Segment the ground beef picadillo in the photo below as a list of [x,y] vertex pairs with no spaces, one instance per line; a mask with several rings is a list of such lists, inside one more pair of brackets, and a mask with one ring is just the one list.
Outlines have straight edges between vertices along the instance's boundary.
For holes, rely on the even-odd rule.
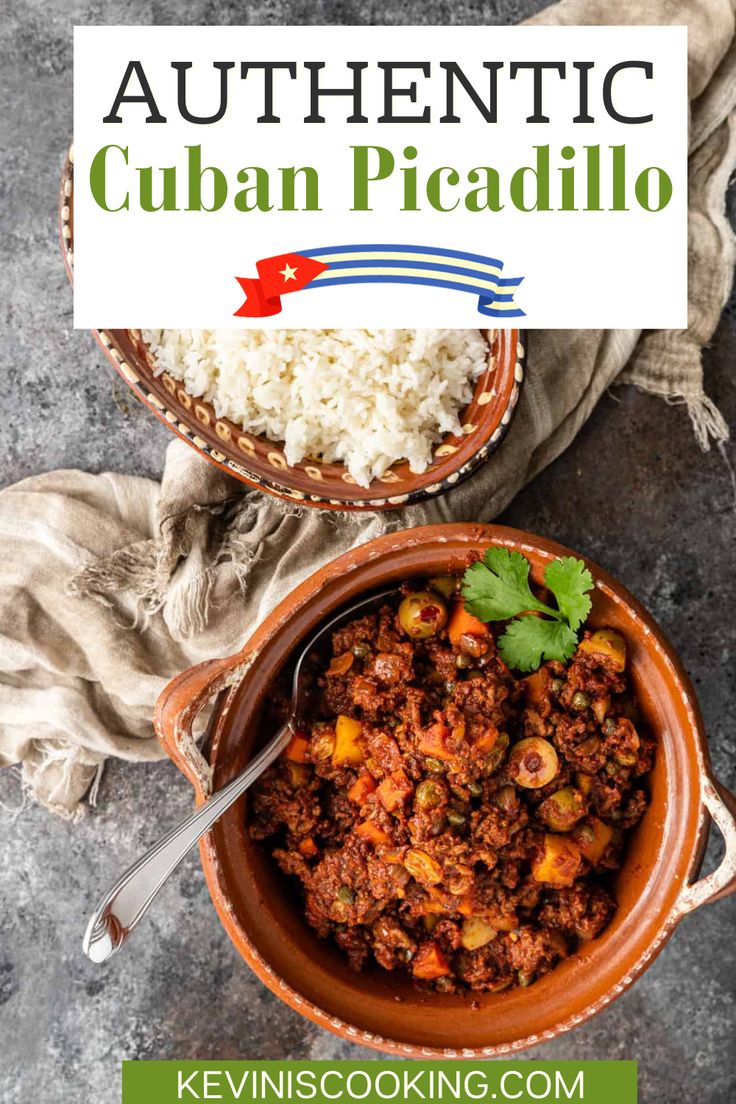
[[621,862],[626,833],[639,821],[648,803],[643,777],[653,765],[654,741],[642,730],[626,675],[626,642],[613,630],[584,631],[576,654],[568,663],[548,662],[529,677],[512,674],[498,655],[492,630],[464,611],[456,578],[444,577],[422,587],[408,583],[395,602],[334,632],[331,653],[313,666],[311,710],[283,756],[261,777],[252,794],[250,828],[253,838],[267,840],[281,869],[302,883],[306,918],[320,936],[334,940],[358,971],[373,959],[385,969],[409,971],[420,985],[448,992],[464,989],[498,991],[530,983],[604,928],[617,907],[607,884]]

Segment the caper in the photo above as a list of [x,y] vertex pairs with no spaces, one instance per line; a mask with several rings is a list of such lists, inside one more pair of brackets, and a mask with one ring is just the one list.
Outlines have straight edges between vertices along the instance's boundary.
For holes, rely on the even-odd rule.
[[471,796],[476,798],[482,796],[483,789],[481,784],[476,782],[469,782],[467,786],[468,791]]
[[398,614],[399,623],[404,632],[413,639],[425,639],[434,635],[443,629],[447,621],[447,607],[444,599],[435,593],[425,591],[411,594],[404,598],[399,607]]
[[471,656],[464,654],[458,654],[455,661],[456,667],[459,669],[463,669],[470,668],[473,664],[473,660]]
[[529,975],[523,972],[524,971],[519,971],[517,976],[519,987],[525,988],[529,986],[532,982],[534,980],[533,975]]
[[460,812],[452,809],[447,812],[447,822],[454,827],[459,827],[466,823],[466,816]]
[[446,800],[447,792],[444,783],[438,780],[432,780],[428,779],[418,785],[415,795],[415,805],[419,808],[424,810],[435,808],[440,805]]
[[448,695],[450,695],[454,692],[456,685],[455,681],[450,680],[445,683],[445,690]]
[[337,890],[336,897],[338,900],[347,905],[351,905],[354,903],[355,897],[353,890],[348,885],[343,885]]
[[429,757],[425,759],[425,764],[428,770],[434,773],[445,773],[445,765],[439,760],[435,758]]
[[352,652],[355,657],[361,659],[366,659],[370,654],[370,647],[365,643],[359,642],[352,646]]
[[558,694],[563,688],[565,684],[564,679],[560,678],[554,678],[551,683],[551,691]]
[[572,708],[578,711],[582,711],[586,709],[590,706],[590,696],[586,693],[582,691],[576,691],[573,696],[571,702]]
[[611,717],[607,717],[605,721],[603,726],[603,730],[605,734],[609,736],[613,735],[616,731],[617,727],[617,723],[615,719]]

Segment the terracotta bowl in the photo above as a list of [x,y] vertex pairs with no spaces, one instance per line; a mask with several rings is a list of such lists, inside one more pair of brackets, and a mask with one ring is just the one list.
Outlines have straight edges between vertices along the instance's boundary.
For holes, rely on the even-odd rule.
[[[404,506],[442,493],[466,478],[494,452],[507,432],[523,381],[523,348],[518,330],[498,330],[489,346],[488,367],[476,384],[471,403],[461,412],[462,436],[447,436],[435,449],[432,463],[424,474],[412,474],[407,463],[397,463],[366,488],[359,486],[342,464],[309,459],[289,466],[281,443],[248,433],[230,420],[218,417],[211,403],[189,395],[181,383],[166,373],[156,376],[149,352],[138,330],[99,330],[92,332],[112,365],[136,395],[169,429],[213,463],[248,485],[300,504],[330,509],[355,510],[383,510]],[[63,254],[70,280],[73,272],[74,229],[73,216],[73,160],[67,160],[62,177],[59,206],[59,227]]]
[[[407,978],[375,968],[354,974],[336,948],[318,939],[304,920],[293,884],[284,879],[267,853],[247,836],[247,801],[239,801],[201,842],[201,856],[209,890],[224,927],[247,963],[278,997],[319,1025],[355,1043],[404,1055],[452,1057],[500,1055],[543,1042],[587,1020],[625,990],[655,958],[683,916],[706,902],[736,890],[736,799],[713,780],[701,718],[690,681],[662,632],[634,598],[594,563],[587,563],[595,580],[591,624],[617,627],[628,640],[632,675],[648,726],[658,737],[656,763],[650,778],[652,802],[632,839],[615,887],[619,907],[609,928],[529,988],[467,996],[418,993]],[[421,528],[384,536],[340,557],[305,581],[263,621],[240,654],[199,664],[173,681],[158,699],[155,727],[166,751],[194,786],[197,804],[233,777],[267,736],[258,726],[265,695],[290,655],[326,615],[381,584],[462,569],[470,556],[493,543],[519,550],[531,560],[534,579],[540,583],[546,563],[569,550],[541,538],[504,527],[456,524]],[[697,882],[711,815],[726,838],[726,856],[717,871]],[[208,763],[199,753],[191,734],[195,715],[216,696]]]

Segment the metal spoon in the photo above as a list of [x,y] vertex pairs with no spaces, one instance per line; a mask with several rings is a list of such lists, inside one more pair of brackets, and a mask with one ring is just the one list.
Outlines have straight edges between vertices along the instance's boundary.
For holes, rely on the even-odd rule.
[[166,835],[130,867],[111,887],[101,899],[91,917],[83,939],[83,951],[93,961],[101,964],[117,952],[137,925],[166,881],[192,847],[227,809],[239,798],[287,746],[294,733],[305,703],[305,688],[302,676],[305,661],[323,638],[357,614],[363,615],[399,593],[393,588],[363,599],[344,610],[323,626],[312,636],[300,654],[293,676],[291,708],[289,718],[263,750],[228,784]]

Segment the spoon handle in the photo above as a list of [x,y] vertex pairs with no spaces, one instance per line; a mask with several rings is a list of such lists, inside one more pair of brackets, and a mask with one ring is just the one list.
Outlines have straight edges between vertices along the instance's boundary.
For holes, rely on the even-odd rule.
[[287,722],[268,745],[231,781],[166,835],[130,867],[111,887],[99,902],[90,919],[83,941],[84,952],[94,962],[101,963],[110,958],[123,944],[142,918],[161,888],[188,852],[213,824],[250,786],[286,747],[293,733],[291,723]]

